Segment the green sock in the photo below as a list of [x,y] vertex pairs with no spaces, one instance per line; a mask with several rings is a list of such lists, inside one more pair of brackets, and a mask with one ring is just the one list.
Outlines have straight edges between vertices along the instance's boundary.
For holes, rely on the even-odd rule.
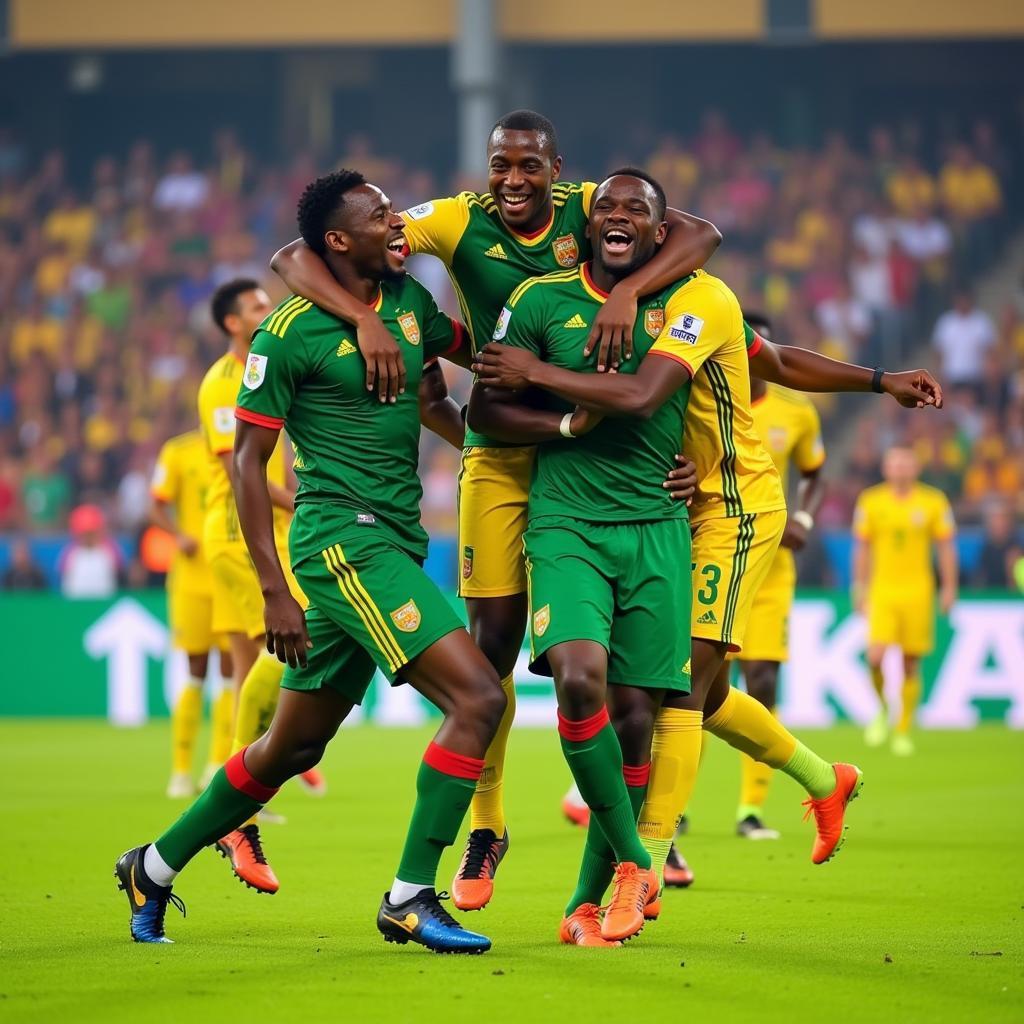
[[559,731],[563,753],[579,789],[612,849],[614,862],[635,862],[641,868],[651,868],[650,856],[641,843],[637,831],[637,815],[632,806],[624,778],[621,747],[608,718],[607,709],[584,721],[567,720],[559,713]]
[[786,763],[779,769],[802,785],[813,798],[821,799],[828,796],[834,791],[836,784],[836,776],[832,765],[824,760],[797,740],[795,751]]
[[206,789],[175,823],[155,841],[157,852],[170,867],[179,872],[203,848],[213,843],[247,820],[276,793],[277,789],[265,786],[252,777],[244,766],[244,750],[234,755],[216,773]]
[[404,882],[433,886],[443,849],[455,841],[471,801],[484,766],[484,760],[456,754],[432,742],[426,752],[417,777],[417,798],[396,877]]
[[[576,888],[566,908],[566,917],[580,906],[587,903],[601,905],[605,893],[613,878],[614,872],[614,851],[592,813],[589,825]],[[646,784],[640,786],[626,785],[634,815],[637,820],[646,796],[647,788]]]

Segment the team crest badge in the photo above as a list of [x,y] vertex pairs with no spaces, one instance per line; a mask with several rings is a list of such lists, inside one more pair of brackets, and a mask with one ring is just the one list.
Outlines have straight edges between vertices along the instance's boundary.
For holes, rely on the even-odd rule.
[[651,337],[657,339],[664,327],[665,318],[663,308],[653,308],[645,311],[644,320],[644,327],[647,334]]
[[550,605],[546,605],[534,612],[533,619],[533,629],[535,636],[542,637],[545,633],[550,624]]
[[463,553],[461,575],[463,580],[467,580],[471,578],[473,572],[474,550],[472,546],[465,546]]
[[265,379],[268,357],[260,354],[250,353],[248,357],[243,379],[245,386],[251,390],[258,389]]
[[420,330],[418,322],[413,312],[409,312],[398,315],[398,323],[406,340],[413,345],[418,345],[420,342]]
[[419,628],[421,621],[421,614],[414,601],[410,599],[407,603],[391,613],[391,619],[399,630],[409,633],[414,632]]
[[557,237],[552,244],[553,250],[556,260],[560,266],[570,268],[576,266],[579,258],[579,250],[575,237],[571,234]]

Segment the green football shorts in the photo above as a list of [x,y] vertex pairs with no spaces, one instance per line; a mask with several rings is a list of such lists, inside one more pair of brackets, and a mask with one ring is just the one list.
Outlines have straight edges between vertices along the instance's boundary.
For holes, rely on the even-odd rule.
[[556,644],[583,639],[601,643],[608,652],[608,679],[609,683],[690,693],[690,623],[692,584],[689,522],[685,519],[603,524],[559,516],[544,516],[530,522],[524,540],[529,585],[531,668],[540,674],[552,675],[545,653]]
[[361,704],[377,666],[392,683],[401,682],[400,670],[440,638],[464,626],[451,605],[415,559],[397,545],[379,524],[363,525],[353,524],[351,512],[333,516],[327,507],[320,522],[323,546],[318,556],[307,557],[293,568],[309,603],[305,621],[313,648],[307,651],[307,667],[287,668],[281,686],[300,691],[330,686],[355,703]]

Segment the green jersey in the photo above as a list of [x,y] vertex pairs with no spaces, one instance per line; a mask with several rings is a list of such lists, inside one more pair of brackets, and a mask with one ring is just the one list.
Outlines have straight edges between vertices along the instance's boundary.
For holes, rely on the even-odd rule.
[[[688,518],[685,504],[671,499],[663,484],[683,441],[683,426],[690,390],[689,380],[647,420],[636,418],[606,418],[591,432],[579,438],[551,440],[539,446],[529,501],[530,523],[550,514],[597,522],[617,522]],[[529,280],[512,294],[497,323],[493,340],[532,351],[545,361],[575,372],[594,372],[594,362],[583,355],[583,342],[606,295],[593,284],[586,263],[577,269]],[[633,353],[619,366],[619,374],[633,374],[664,328],[666,303],[690,278],[685,278],[640,301],[633,333]],[[551,395],[550,408],[568,412],[574,407]]]
[[[402,212],[410,251],[439,257],[448,270],[474,350],[490,340],[502,306],[514,290],[528,278],[572,267],[591,257],[586,231],[591,200],[596,184],[557,182],[553,187],[553,217],[547,226],[532,235],[521,235],[511,230],[501,219],[495,199],[488,193],[463,192],[457,196],[424,203]],[[467,446],[499,447],[503,444],[467,429],[465,442]]]
[[420,523],[421,484],[417,473],[420,429],[418,389],[424,366],[439,355],[457,349],[464,335],[461,326],[439,311],[429,292],[410,276],[383,283],[374,308],[399,345],[407,369],[407,387],[394,404],[383,403],[365,385],[366,365],[358,349],[356,328],[295,295],[278,306],[255,332],[238,395],[236,417],[272,429],[285,428],[296,452],[294,466],[298,482],[295,517],[289,538],[293,565],[324,548],[315,526],[328,510],[350,522],[386,531],[401,548],[420,560],[427,554],[427,537]]

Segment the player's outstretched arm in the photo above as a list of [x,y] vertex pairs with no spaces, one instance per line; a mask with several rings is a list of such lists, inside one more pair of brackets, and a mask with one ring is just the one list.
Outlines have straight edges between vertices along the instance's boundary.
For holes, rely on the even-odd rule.
[[514,390],[531,387],[546,390],[570,402],[605,415],[650,418],[671,395],[687,382],[690,376],[689,367],[674,358],[652,350],[643,361],[635,375],[602,375],[574,372],[543,362],[529,351],[491,342],[478,352],[473,367],[481,384],[490,387]]
[[461,451],[464,443],[465,428],[459,407],[449,396],[447,384],[439,362],[435,361],[424,367],[418,393],[420,418],[422,425]]
[[577,408],[571,415],[535,407],[530,403],[528,393],[484,387],[478,383],[473,388],[468,409],[467,422],[471,429],[499,440],[511,443],[536,444],[564,437],[579,437],[593,429],[602,418],[600,414]]
[[233,487],[242,532],[258,575],[265,602],[266,643],[268,651],[293,667],[306,664],[306,649],[311,647],[302,610],[290,593],[278,556],[274,537],[272,504],[267,484],[267,465],[277,443],[279,431],[239,419],[235,434]]
[[275,252],[269,266],[282,278],[289,290],[310,300],[326,311],[356,326],[358,346],[367,366],[366,385],[368,391],[376,389],[381,402],[394,402],[397,394],[405,392],[406,370],[398,344],[374,311],[342,287],[329,271],[324,260],[301,239],[297,239]]
[[792,389],[805,392],[866,392],[874,390],[889,394],[902,406],[907,408],[942,407],[943,399],[941,385],[926,369],[894,372],[876,370],[832,359],[807,349],[776,345],[761,338],[750,359],[751,370],[759,377]]
[[199,543],[197,539],[178,530],[177,524],[170,512],[170,503],[155,496],[151,496],[149,515],[149,521],[154,525],[172,535],[175,539],[178,549],[188,556],[196,554],[199,549]]
[[712,223],[685,212],[669,208],[665,217],[669,232],[653,258],[616,284],[596,316],[585,349],[586,356],[596,349],[598,353],[597,365],[598,371],[619,366],[620,358],[629,358],[632,353],[632,332],[636,317],[639,297],[662,289],[704,266],[720,245],[723,236]]

